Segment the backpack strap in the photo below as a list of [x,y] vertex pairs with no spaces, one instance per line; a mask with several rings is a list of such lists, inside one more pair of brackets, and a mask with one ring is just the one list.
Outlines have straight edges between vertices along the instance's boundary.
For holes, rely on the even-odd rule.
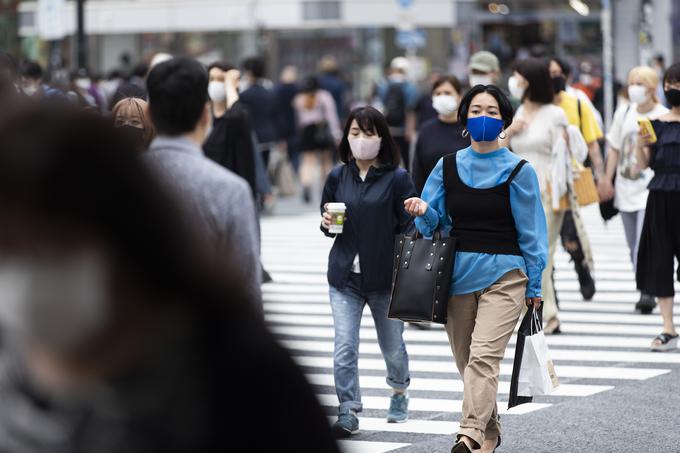
[[583,124],[582,121],[581,104],[581,100],[576,95],[577,101],[577,109],[579,121],[579,129],[581,129]]
[[527,161],[523,159],[516,166],[505,183],[509,185],[514,179],[523,167],[527,162]]

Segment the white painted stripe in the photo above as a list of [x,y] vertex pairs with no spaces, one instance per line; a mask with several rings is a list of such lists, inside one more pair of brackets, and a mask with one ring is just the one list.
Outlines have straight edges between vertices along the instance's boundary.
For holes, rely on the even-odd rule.
[[[410,418],[406,423],[388,423],[384,418],[377,418],[363,417],[359,414],[359,421],[360,431],[372,431],[391,432],[444,435],[453,435],[459,430],[460,426],[458,422],[414,419]],[[335,422],[336,416],[328,417],[330,423]]]
[[[462,400],[427,398],[410,398],[409,403],[409,411],[447,412],[454,413],[458,413],[462,412]],[[520,405],[508,410],[507,402],[498,402],[499,414],[509,414],[520,415],[536,411],[551,406],[551,404],[541,403],[529,403]],[[362,404],[365,409],[387,410],[389,406],[389,397],[366,396],[362,396]],[[330,394],[317,394],[317,398],[323,406],[338,407],[338,400],[336,395]]]
[[340,440],[338,443],[342,453],[380,453],[392,451],[411,445],[412,444],[406,443],[382,442],[361,441],[351,440]]
[[[433,391],[440,392],[452,392],[463,393],[463,380],[457,379],[413,378],[411,381],[409,388],[411,390]],[[552,396],[584,397],[589,396],[613,389],[614,386],[562,384],[555,391]],[[360,376],[360,385],[362,388],[383,389],[389,389],[383,377],[375,376]],[[309,382],[315,385],[334,387],[334,377],[330,374],[307,374],[307,378]],[[500,381],[498,387],[498,394],[509,394],[510,390],[510,382],[504,381]]]
[[[649,341],[661,331],[660,326],[625,324],[579,323],[563,323],[561,328],[564,333],[606,334],[611,334],[628,336],[635,335],[650,337]],[[313,315],[305,316],[284,314],[266,313],[264,318],[270,323],[274,323],[296,325],[333,326],[333,320],[331,316],[327,315]],[[367,310],[362,319],[362,326],[374,326],[373,320]]]
[[[680,363],[680,354],[667,353],[663,354],[651,352],[611,351],[574,349],[570,350],[556,349],[552,348],[549,352],[552,359],[556,361],[611,362],[617,362],[632,363],[636,362],[653,363]],[[312,352],[321,352],[332,353],[334,347],[332,342],[316,341],[282,340],[281,344],[290,349]],[[407,347],[408,355],[423,356],[450,357],[452,353],[449,347],[443,346],[412,345],[412,344]],[[382,354],[377,344],[362,343],[359,349],[361,354]],[[514,359],[514,348],[506,348],[504,359]]]
[[[642,368],[584,366],[572,366],[561,364],[555,364],[556,374],[561,378],[565,379],[569,378],[588,379],[645,380],[669,373],[672,370],[666,369]],[[443,373],[460,377],[452,359],[447,361],[409,360],[409,367],[412,372]],[[296,355],[292,357],[300,366],[333,370],[333,357],[327,357]],[[386,371],[384,360],[359,357],[359,370],[369,370]],[[512,363],[500,363],[500,376],[512,376]]]
[[[555,335],[546,337],[549,346],[603,347],[620,348],[648,348],[650,344],[650,339],[639,337],[588,336]],[[271,331],[277,334],[303,338],[334,338],[334,329],[330,327],[272,326]],[[408,346],[411,342],[425,342],[448,345],[448,338],[445,332],[441,329],[426,331],[422,331],[414,329],[406,329],[404,333],[404,339]],[[377,340],[377,330],[365,328],[360,330],[360,337],[363,341],[367,340],[372,341]],[[516,344],[516,336],[512,336],[509,344]]]
[[[636,314],[592,313],[585,313],[565,311],[560,313],[559,317],[562,322],[566,323],[570,321],[577,322],[592,322],[622,324],[632,324],[655,325],[662,326],[662,322],[660,316],[655,316]],[[308,314],[331,314],[331,308],[329,304],[318,304],[306,303],[302,304],[288,303],[269,303],[265,302],[264,307],[266,312]],[[674,316],[675,323],[680,323],[680,316]]]

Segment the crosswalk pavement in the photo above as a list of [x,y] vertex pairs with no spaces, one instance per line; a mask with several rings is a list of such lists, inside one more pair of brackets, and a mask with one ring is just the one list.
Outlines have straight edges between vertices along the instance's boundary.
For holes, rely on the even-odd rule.
[[[552,396],[535,398],[534,402],[506,410],[516,337],[513,336],[501,366],[499,390],[499,411],[503,416],[516,417],[542,410],[571,398],[587,398],[631,381],[644,381],[670,372],[671,366],[680,363],[680,354],[649,352],[650,340],[661,331],[661,320],[657,313],[649,316],[634,313],[634,305],[638,298],[622,226],[618,217],[604,225],[595,206],[582,210],[594,251],[597,292],[592,302],[583,302],[569,256],[560,249],[557,255],[555,279],[561,307],[562,334],[547,338],[561,386]],[[270,328],[302,368],[332,422],[338,404],[333,382],[333,323],[329,302],[326,275],[327,260],[332,241],[319,231],[319,216],[312,212],[299,215],[265,218],[262,223],[262,255],[265,268],[271,273],[274,282],[263,286],[265,316]],[[429,331],[407,326],[404,335],[409,355],[411,377],[409,422],[389,425],[385,420],[390,391],[385,382],[385,364],[381,357],[370,312],[367,307],[362,320],[359,368],[364,410],[360,416],[361,433],[341,443],[345,452],[360,453],[392,451],[428,440],[435,436],[450,436],[457,431],[462,403],[462,380],[456,369],[446,335],[441,326],[433,326]]]

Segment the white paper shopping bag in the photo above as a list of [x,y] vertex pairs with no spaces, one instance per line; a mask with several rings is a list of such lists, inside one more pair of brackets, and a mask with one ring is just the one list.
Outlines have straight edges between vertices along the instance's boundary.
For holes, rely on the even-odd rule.
[[550,358],[545,337],[539,320],[536,315],[532,321],[532,335],[525,338],[524,352],[522,358],[518,382],[518,390],[517,395],[527,397],[551,394],[559,385],[552,360]]

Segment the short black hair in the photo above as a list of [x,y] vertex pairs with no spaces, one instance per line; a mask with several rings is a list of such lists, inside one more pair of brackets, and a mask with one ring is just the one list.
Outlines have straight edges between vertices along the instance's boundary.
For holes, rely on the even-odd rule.
[[516,71],[527,80],[528,86],[525,91],[522,100],[528,99],[530,101],[542,104],[549,104],[553,102],[555,95],[549,71],[549,63],[542,59],[536,58],[528,58],[519,62],[516,66]]
[[152,121],[158,133],[174,136],[193,131],[201,117],[208,100],[208,73],[200,63],[192,59],[180,57],[158,64],[151,70],[147,79],[147,86],[149,97],[149,109]]
[[468,113],[471,102],[478,94],[487,93],[495,98],[499,106],[499,112],[504,123],[504,128],[507,129],[512,123],[514,115],[514,110],[508,98],[499,88],[494,85],[476,85],[466,92],[461,100],[458,110],[458,119],[461,125],[465,127],[467,125]]
[[266,66],[264,60],[260,57],[250,57],[245,59],[242,66],[244,70],[251,72],[256,79],[264,78],[266,71]]
[[667,83],[671,84],[674,83],[680,83],[680,63],[676,63],[672,65],[665,71],[663,81],[664,85]]
[[356,108],[352,111],[347,119],[342,138],[338,148],[340,160],[345,163],[349,163],[352,159],[352,154],[348,139],[349,132],[352,124],[355,119],[359,127],[364,132],[372,132],[374,129],[381,138],[381,145],[378,156],[378,160],[383,164],[396,169],[400,162],[400,151],[391,134],[386,120],[384,116],[381,112],[370,106]]
[[452,85],[456,91],[460,94],[462,93],[462,85],[460,81],[455,76],[451,75],[442,75],[433,83],[431,92],[434,93],[434,91],[442,85],[448,83]]
[[235,66],[229,63],[222,61],[215,61],[209,65],[207,69],[208,73],[213,69],[216,68],[221,70],[225,72],[235,69]]
[[310,76],[305,78],[301,86],[301,92],[306,93],[314,93],[320,89],[320,84],[319,79],[315,76]]
[[549,61],[554,61],[560,68],[564,77],[568,79],[572,72],[572,68],[570,64],[565,60],[561,58],[556,56],[552,56]]
[[20,75],[23,77],[34,80],[38,80],[43,78],[44,72],[40,64],[35,61],[31,60],[26,60],[22,65],[20,69]]

